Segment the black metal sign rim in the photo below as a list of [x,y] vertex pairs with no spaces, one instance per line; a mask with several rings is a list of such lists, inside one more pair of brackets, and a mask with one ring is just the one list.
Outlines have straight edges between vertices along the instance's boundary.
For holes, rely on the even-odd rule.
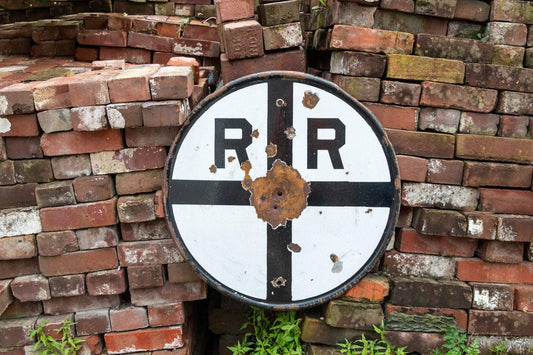
[[[314,306],[344,294],[363,278],[379,261],[393,234],[400,207],[400,192],[401,186],[398,166],[393,149],[381,125],[369,111],[350,95],[333,83],[321,78],[298,72],[275,71],[250,75],[236,80],[227,84],[216,92],[210,95],[194,108],[189,117],[187,125],[181,129],[170,148],[165,168],[166,178],[163,182],[163,200],[165,213],[171,234],[193,269],[201,275],[209,284],[220,292],[238,300],[260,307],[276,310],[290,310]],[[223,97],[248,86],[273,80],[284,80],[306,84],[322,89],[340,98],[360,114],[380,140],[389,168],[391,183],[395,186],[386,227],[376,249],[364,265],[351,277],[335,288],[318,296],[288,303],[273,303],[245,295],[223,284],[209,274],[195,259],[181,239],[178,226],[172,217],[172,204],[169,200],[169,180],[171,179],[177,154],[191,126],[213,105]]]

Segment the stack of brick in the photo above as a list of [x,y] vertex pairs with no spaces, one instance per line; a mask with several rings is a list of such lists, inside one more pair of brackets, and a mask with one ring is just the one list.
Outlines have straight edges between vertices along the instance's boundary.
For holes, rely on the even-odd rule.
[[[206,298],[206,286],[186,264],[170,234],[163,212],[161,185],[167,150],[189,113],[189,103],[199,85],[194,85],[194,68],[190,66],[162,66],[151,64],[120,69],[103,69],[42,81],[14,84],[0,90],[0,238],[0,353],[23,354],[25,345],[31,347],[30,330],[47,321],[46,332],[52,336],[67,317],[76,322],[74,335],[85,338],[84,348],[91,353],[117,353],[147,351],[160,355],[171,349],[177,354],[191,354],[194,343],[194,318],[189,316],[193,305],[186,302]],[[95,68],[113,64],[121,68],[125,62],[94,63]]]
[[299,1],[295,0],[281,1],[260,1],[256,14],[254,0],[215,0],[217,19],[223,52],[220,57],[221,73],[222,78],[225,83],[246,75],[268,70],[288,70],[304,72],[306,68],[305,54],[302,46],[303,40],[299,17]]

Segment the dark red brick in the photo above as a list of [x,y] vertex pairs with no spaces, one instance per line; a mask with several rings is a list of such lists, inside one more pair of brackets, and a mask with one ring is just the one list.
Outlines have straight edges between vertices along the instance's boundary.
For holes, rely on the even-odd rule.
[[11,289],[14,297],[15,297],[22,302],[47,300],[51,298],[49,286],[48,279],[42,275],[37,274],[35,275],[29,275],[16,277],[11,283]]
[[[493,51],[493,44],[476,39],[472,39],[433,35],[422,33],[417,35],[416,41],[415,54],[421,56],[425,56],[437,58],[443,58],[459,60],[466,62],[481,63],[491,63]],[[468,64],[467,66],[467,74],[468,72]]]
[[420,233],[433,235],[462,237],[466,236],[467,226],[467,222],[464,215],[455,211],[448,211],[422,208],[416,211],[413,221],[413,227]]
[[149,34],[142,33],[130,32],[128,35],[128,47],[141,48],[146,50],[155,51],[168,52],[172,52],[173,44],[173,39],[169,37],[153,35]]
[[89,294],[95,296],[108,295],[121,294],[125,292],[127,288],[126,281],[126,272],[123,268],[118,270],[108,270],[95,272],[87,274],[86,278],[87,290]]
[[531,185],[533,171],[533,167],[524,165],[478,162],[477,162],[465,162],[464,183],[467,186],[483,186],[527,188]]
[[514,190],[494,189],[480,188],[480,209],[483,211],[487,211],[499,213],[524,214],[533,215],[533,191]]
[[41,140],[41,144],[44,154],[48,156],[68,155],[73,154],[79,154],[97,152],[105,150],[115,150],[123,148],[123,140],[121,131],[117,130],[103,130],[105,131],[85,132],[64,132],[47,134],[43,134]]
[[111,30],[116,30],[130,32],[133,26],[133,20],[132,18],[128,18],[127,15],[117,14],[112,14],[108,16],[108,20],[107,27]]
[[417,130],[417,126],[420,110],[419,108],[403,107],[373,103],[365,103],[364,106],[370,110],[376,117],[383,127],[402,130]]
[[250,18],[254,17],[254,4],[252,0],[240,0],[236,1],[226,0],[215,0],[217,22],[224,22],[243,19]]
[[53,277],[49,277],[49,284],[51,296],[55,298],[58,297],[68,297],[79,296],[85,294],[86,290],[85,285],[85,274],[78,274],[76,275],[69,275]]
[[192,21],[183,27],[183,31],[182,36],[185,38],[195,39],[199,39],[213,41],[219,41],[219,36],[218,31],[216,26],[209,24],[209,22],[204,23],[199,21]]
[[170,146],[178,133],[179,127],[173,126],[175,127],[150,127],[128,128],[125,131],[125,135],[126,145],[129,147],[143,147],[166,146]]
[[77,39],[78,43],[82,45],[96,46],[115,47],[126,47],[127,43],[127,37],[128,37],[126,32],[118,31],[86,30],[78,32]]
[[397,158],[398,164],[400,171],[400,176],[403,181],[408,181],[425,182],[426,176],[428,169],[428,160],[426,159],[415,157],[410,156],[398,155]]
[[381,84],[381,96],[380,101],[385,103],[409,106],[417,106],[419,102],[421,90],[421,86],[419,84],[407,83],[396,81],[389,81],[383,80]]
[[60,255],[67,252],[71,252],[79,250],[78,243],[75,235],[73,231],[57,231],[59,232],[54,232],[38,233],[36,239],[39,250],[39,255],[44,256],[55,256]]
[[527,216],[522,216],[504,215],[499,217],[497,239],[502,241],[513,242],[533,242],[533,234],[530,233],[533,229],[533,217]]
[[347,75],[352,76],[381,77],[385,71],[386,57],[382,55],[347,51],[336,51],[332,53],[331,60],[331,73]]
[[500,120],[499,115],[495,114],[488,114],[469,112],[461,112],[461,118],[459,128],[459,133],[468,133],[480,135],[490,135],[494,136],[498,131],[498,127]]
[[75,318],[77,334],[81,336],[96,334],[111,332],[111,325],[109,317],[109,309],[101,309],[99,310],[91,310],[78,312],[75,314]]
[[170,100],[168,101],[163,101],[147,102],[142,104],[143,124],[146,127],[159,127],[178,126],[184,123],[189,113],[188,107],[181,101],[175,100]]
[[29,337],[29,333],[33,330],[37,317],[32,317],[30,318],[26,318],[9,320],[5,320],[0,323],[0,332],[3,334],[0,338],[0,347],[4,348],[8,348],[18,346],[23,346],[32,342],[31,338]]
[[14,161],[15,177],[18,183],[24,183],[41,182],[41,183],[53,181],[53,175],[51,165],[49,159],[33,159],[29,160],[20,160]]
[[116,250],[113,248],[83,251],[48,257],[44,256],[39,257],[39,264],[42,273],[47,276],[56,276],[97,271],[115,268],[117,265],[117,257]]
[[131,289],[160,287],[164,285],[164,273],[162,265],[150,265],[146,266],[130,266],[127,268],[128,276],[128,282]]
[[533,92],[532,86],[533,84],[533,70],[509,66],[485,64],[467,64],[466,69],[466,83],[472,86],[503,90],[508,90],[526,92]]
[[78,46],[76,49],[75,57],[77,61],[91,62],[99,59],[99,48],[88,47]]
[[117,129],[121,128],[142,126],[142,109],[141,111],[142,103],[124,103],[122,104],[111,104],[106,107],[108,120],[110,124],[111,128]]
[[98,227],[116,224],[117,220],[116,209],[116,199],[111,199],[105,201],[74,205],[70,206],[56,207],[41,209],[40,212],[42,227],[44,231],[51,231],[69,229],[77,229],[93,227]]
[[174,325],[183,324],[185,320],[184,308],[183,303],[175,303],[171,304],[154,305],[148,306],[148,316],[149,322],[151,327],[156,327]]
[[148,322],[147,310],[143,307],[124,307],[126,308],[112,309],[110,311],[110,318],[112,330],[116,332],[123,331],[139,329],[148,327],[149,323]]
[[117,193],[120,195],[124,195],[142,193],[151,192],[159,190],[162,188],[163,175],[163,171],[159,169],[151,170],[121,174],[116,175],[116,183]]
[[437,133],[402,131],[403,130],[386,129],[387,135],[395,150],[396,154],[414,155],[416,156],[442,158],[454,158],[455,142],[455,137],[451,135]]
[[483,260],[487,262],[497,263],[518,264],[523,261],[524,251],[524,243],[520,243],[506,242],[490,240],[484,240],[480,242],[480,247],[478,253],[479,257]]
[[455,19],[459,19],[471,21],[482,22],[486,22],[489,18],[490,9],[490,5],[483,1],[475,0],[457,0],[454,16]]
[[450,160],[430,159],[428,166],[428,170],[427,181],[432,183],[445,184],[457,185],[461,185],[462,180],[463,176],[463,170],[464,162],[459,160]]
[[147,50],[143,49],[133,48],[120,48],[100,47],[99,58],[101,60],[111,60],[124,59],[127,63],[140,64],[146,64],[151,63],[151,52]]
[[187,282],[197,281],[201,279],[197,272],[193,270],[189,264],[185,263],[178,263],[176,264],[170,264],[167,266],[168,282],[174,283],[178,283]]
[[421,105],[446,108],[453,108],[466,111],[483,112],[491,112],[495,107],[498,94],[496,90],[455,85],[431,82],[424,82],[422,85],[422,95],[420,101]]
[[165,303],[183,302],[204,299],[206,298],[206,284],[202,281],[197,281],[193,282],[190,282],[174,284],[168,283],[161,287],[148,288],[144,289],[130,289],[132,304],[139,306],[146,305],[151,305]]
[[99,176],[92,176],[76,178],[73,182],[73,186],[77,202],[91,202],[104,200],[112,198],[115,194],[115,190],[112,178],[108,175],[103,175]]
[[[37,188],[38,184],[34,183],[30,183],[26,184],[23,184],[7,186],[0,186],[0,208],[7,208],[26,207],[38,205],[37,204],[35,193],[35,189]],[[7,165],[8,164],[0,164],[0,168]]]
[[464,259],[457,262],[457,279],[465,281],[471,281],[495,283],[519,283],[530,284],[533,276],[533,263],[528,262],[524,262],[520,264],[502,264],[485,262],[479,259]]
[[38,205],[42,208],[45,207],[53,207],[76,204],[76,200],[74,196],[74,192],[71,181],[59,181],[46,184],[41,184],[35,188],[35,193]]
[[414,208],[409,206],[400,206],[400,210],[396,227],[401,228],[407,228],[411,227],[412,220],[413,216],[413,212]]
[[469,332],[477,334],[497,335],[508,336],[531,336],[533,333],[533,313],[527,312],[516,312],[494,311],[481,311],[473,310],[470,311],[469,324]]
[[533,309],[533,286],[521,285],[514,285],[514,309],[520,311],[527,312]]
[[5,138],[5,146],[8,159],[22,159],[43,158],[43,152],[40,145],[40,138],[36,136],[37,137],[9,137]]
[[21,302],[15,299],[13,299],[11,303],[4,312],[0,315],[0,319],[5,320],[5,319],[24,318],[41,315],[43,311],[42,304],[40,301],[36,302]]
[[153,221],[142,222],[138,223],[121,223],[121,233],[123,240],[128,241],[154,240],[157,239],[170,239],[171,236],[166,219],[157,219]]
[[525,138],[527,135],[530,122],[530,117],[526,116],[514,116],[502,115],[501,119],[500,130],[500,135],[506,137],[521,138]]
[[506,162],[527,163],[533,162],[533,144],[531,144],[531,140],[499,137],[495,137],[472,135],[457,135],[456,157],[477,160],[485,160]]
[[127,242],[120,242],[117,249],[120,263],[121,266],[131,266],[154,265],[169,264],[183,262],[184,258],[173,240],[153,240],[149,241]]
[[0,279],[7,279],[16,277],[26,275],[38,274],[40,272],[39,267],[38,259],[36,256],[35,258],[27,259],[5,260],[7,261],[0,260]]
[[403,252],[429,254],[435,255],[452,256],[472,257],[476,250],[478,242],[476,240],[456,237],[438,236],[431,236],[420,234],[412,229],[401,229],[396,240],[396,248]]

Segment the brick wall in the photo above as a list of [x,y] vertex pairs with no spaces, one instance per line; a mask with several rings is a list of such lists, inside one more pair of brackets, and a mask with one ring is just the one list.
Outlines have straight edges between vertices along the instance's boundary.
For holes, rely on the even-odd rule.
[[[425,354],[441,343],[444,324],[453,324],[479,340],[483,350],[507,338],[510,350],[526,352],[533,343],[533,166],[533,61],[533,5],[524,1],[432,0],[328,1],[326,8],[314,0],[254,3],[250,0],[179,1],[175,2],[114,2],[137,9],[112,14],[90,13],[64,16],[60,19],[0,26],[0,50],[4,55],[0,67],[0,353],[20,354],[31,342],[26,333],[37,324],[47,320],[50,334],[67,316],[76,321],[76,335],[87,338],[86,353],[149,351],[160,355],[170,348],[179,355],[192,352],[196,300],[206,298],[206,287],[188,267],[169,235],[161,205],[161,173],[169,146],[188,113],[220,78],[225,82],[257,71],[277,69],[307,71],[335,82],[373,112],[385,128],[397,154],[402,182],[402,208],[393,243],[378,266],[344,297],[300,314],[304,317],[302,337],[312,354],[331,354],[337,341],[372,333],[372,325],[386,319],[389,339]],[[209,310],[209,329],[219,336],[220,354],[237,339],[246,307],[224,297]],[[146,8],[172,5],[176,16],[154,15]],[[217,20],[201,21],[186,17],[195,14],[201,19],[210,10]]]

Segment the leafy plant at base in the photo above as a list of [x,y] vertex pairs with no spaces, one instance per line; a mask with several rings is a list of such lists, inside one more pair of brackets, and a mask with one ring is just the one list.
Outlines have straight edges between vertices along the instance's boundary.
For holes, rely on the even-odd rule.
[[501,342],[500,342],[489,349],[491,352],[492,353],[496,355],[502,355],[507,354],[508,341],[503,341]]
[[341,348],[340,353],[348,355],[371,355],[375,354],[398,355],[403,355],[408,354],[405,347],[398,348],[392,344],[386,339],[385,334],[384,323],[382,323],[380,327],[373,326],[374,330],[381,338],[373,340],[366,339],[364,332],[359,340],[349,341],[345,338],[345,343],[336,343]]
[[303,354],[300,338],[301,332],[300,327],[301,319],[296,319],[296,311],[271,313],[256,307],[252,307],[247,315],[247,320],[241,329],[251,327],[254,333],[248,333],[234,346],[227,348],[235,355],[245,355],[243,354],[258,355],[269,354],[298,355]]
[[476,338],[471,344],[468,344],[467,335],[464,333],[460,333],[458,329],[449,326],[448,325],[446,329],[446,333],[444,336],[445,342],[442,347],[448,351],[442,352],[437,348],[433,353],[433,355],[475,355],[480,354],[479,346]]
[[52,337],[45,334],[43,330],[46,325],[46,322],[41,323],[38,328],[30,332],[29,336],[35,340],[33,351],[40,353],[38,354],[47,355],[52,354],[65,355],[76,354],[81,347],[80,343],[84,342],[85,340],[73,338],[71,332],[71,326],[77,323],[71,321],[70,319],[66,319],[58,330],[57,334],[63,333],[60,342]]

